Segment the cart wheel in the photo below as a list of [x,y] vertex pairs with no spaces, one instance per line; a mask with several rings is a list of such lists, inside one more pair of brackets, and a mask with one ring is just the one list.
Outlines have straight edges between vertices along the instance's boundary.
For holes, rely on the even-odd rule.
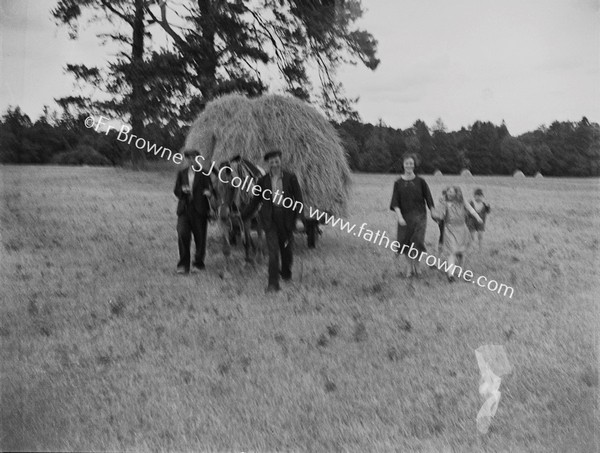
[[318,222],[313,220],[306,221],[307,241],[308,248],[316,248],[317,237],[318,233]]

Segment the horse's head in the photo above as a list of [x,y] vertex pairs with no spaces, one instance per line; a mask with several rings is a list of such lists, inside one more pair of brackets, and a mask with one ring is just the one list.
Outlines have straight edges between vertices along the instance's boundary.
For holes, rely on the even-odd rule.
[[244,207],[250,203],[253,197],[252,193],[252,189],[257,183],[260,178],[265,175],[265,171],[261,168],[246,159],[241,159],[237,165],[236,170],[239,177],[242,181],[248,180],[249,182],[245,190],[239,190],[238,204]]
[[[212,209],[217,213],[217,219],[225,256],[229,256],[231,252],[230,244],[236,240],[236,236],[240,234],[245,245],[252,241],[250,237],[250,226],[241,218],[241,214],[252,200],[252,189],[257,180],[265,173],[261,169],[245,159],[240,159],[236,162],[222,162],[217,169],[213,169],[211,180],[214,190],[215,196]],[[248,247],[246,253],[248,254]]]
[[[217,203],[219,207],[227,206],[230,209],[235,208],[240,211],[248,205],[252,199],[252,188],[259,178],[265,174],[264,170],[245,159],[240,159],[235,162],[224,161],[219,166],[219,170],[213,169],[211,178],[218,202]],[[251,182],[246,185],[242,191],[240,187],[247,180]]]
[[210,176],[213,189],[212,209],[216,212],[219,219],[224,220],[228,219],[235,194],[235,189],[231,183],[232,180],[235,175],[233,171],[231,171],[227,162],[222,162],[218,169],[214,168]]

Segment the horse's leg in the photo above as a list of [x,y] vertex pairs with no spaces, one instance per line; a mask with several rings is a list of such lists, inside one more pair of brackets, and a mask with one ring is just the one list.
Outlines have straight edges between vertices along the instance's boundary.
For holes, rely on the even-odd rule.
[[316,248],[317,237],[318,231],[318,222],[312,219],[307,219],[305,222],[305,226],[307,233],[307,242],[308,248]]
[[224,278],[229,276],[231,250],[231,246],[229,238],[229,230],[228,223],[222,219],[219,219],[219,226],[222,245],[222,250],[224,257],[224,268],[220,276]]
[[266,243],[265,236],[265,232],[261,221],[257,218],[257,252],[258,262],[261,264],[265,256]]
[[250,219],[243,223],[244,233],[245,250],[246,256],[246,262],[254,264],[255,260],[256,250],[256,245],[252,237],[251,227],[252,227]]

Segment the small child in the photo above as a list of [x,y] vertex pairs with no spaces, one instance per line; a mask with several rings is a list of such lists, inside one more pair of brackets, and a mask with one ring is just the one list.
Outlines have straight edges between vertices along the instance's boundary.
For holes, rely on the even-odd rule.
[[485,200],[483,192],[481,188],[474,189],[474,200],[470,201],[470,204],[481,218],[484,222],[482,223],[477,222],[475,218],[471,214],[467,218],[467,225],[471,235],[471,240],[473,244],[477,242],[478,246],[478,250],[481,250],[486,217],[490,210],[490,205]]
[[[437,248],[438,255],[442,253],[443,248],[445,223],[444,219],[434,219],[438,225],[440,234],[439,235],[438,246],[438,250]],[[446,190],[445,188],[442,192],[442,196],[439,200],[440,205],[441,204],[445,203],[446,199]]]

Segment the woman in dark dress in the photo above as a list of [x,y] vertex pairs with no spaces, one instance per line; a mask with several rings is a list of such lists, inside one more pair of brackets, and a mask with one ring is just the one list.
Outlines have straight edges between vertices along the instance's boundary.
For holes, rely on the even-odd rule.
[[[407,264],[405,276],[409,277],[414,274],[419,276],[418,256],[426,250],[424,243],[427,220],[427,213],[426,206],[431,210],[435,207],[430,190],[425,180],[415,174],[414,169],[418,163],[416,154],[408,154],[403,157],[404,172],[394,184],[390,209],[396,213],[398,225],[397,234],[397,240],[401,245],[399,253],[404,249]],[[407,253],[411,244],[420,253],[415,259],[411,259]]]

